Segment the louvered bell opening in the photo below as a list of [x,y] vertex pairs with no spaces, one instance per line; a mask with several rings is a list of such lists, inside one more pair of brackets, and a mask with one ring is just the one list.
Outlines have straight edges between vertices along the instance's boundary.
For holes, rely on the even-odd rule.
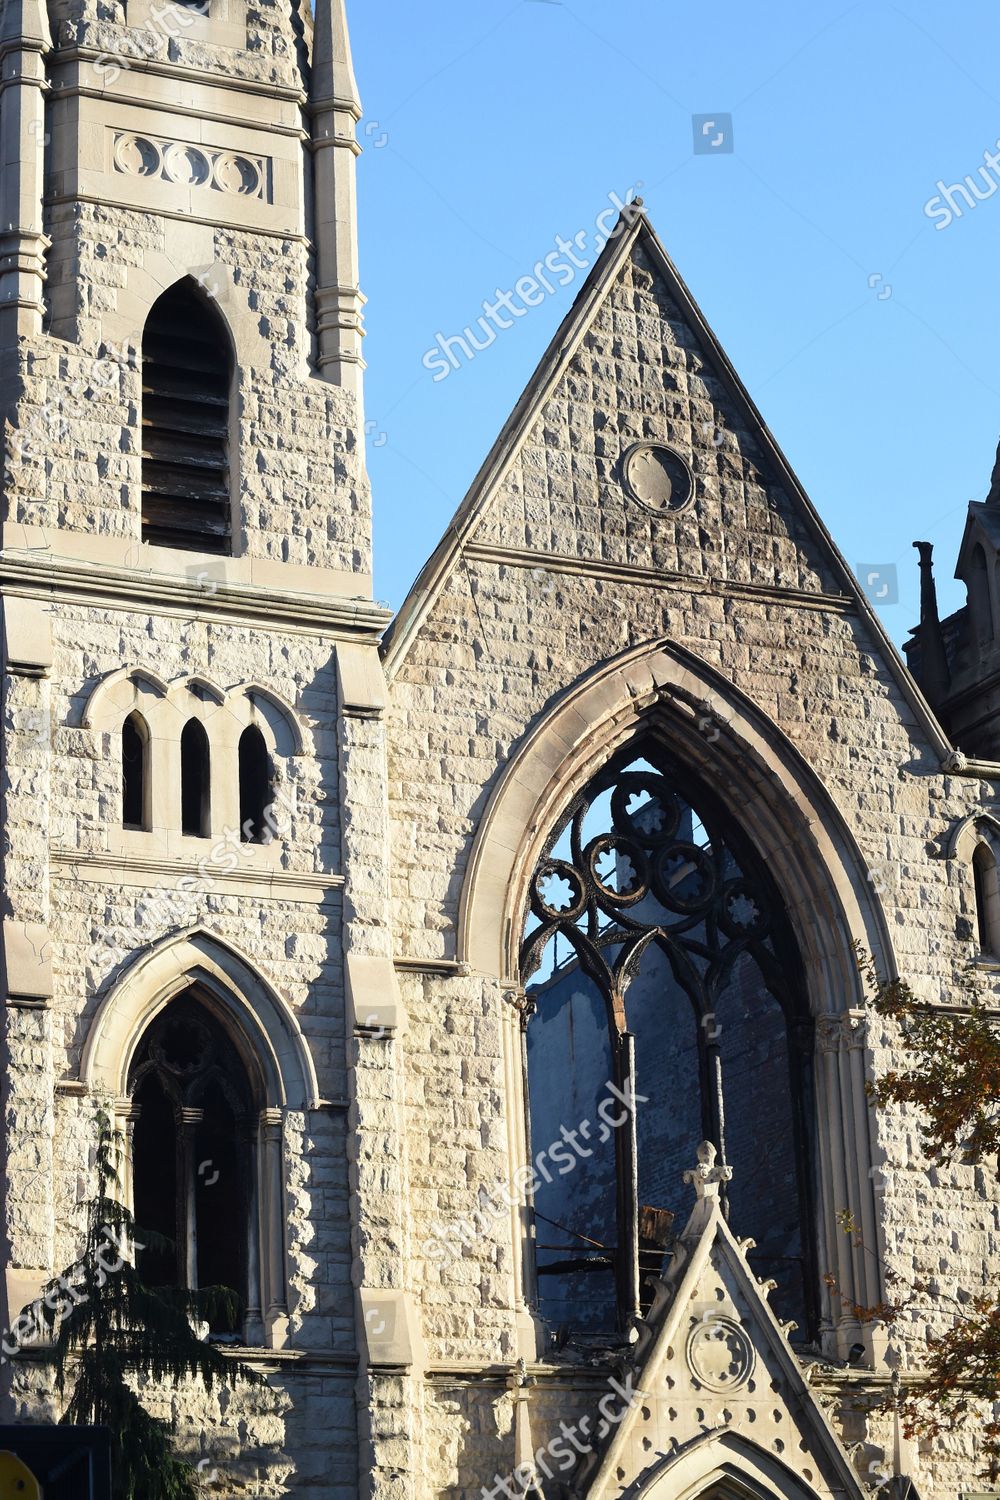
[[227,554],[231,549],[228,437],[231,371],[225,335],[214,312],[199,295],[183,286],[165,292],[150,312],[143,338],[142,487],[142,538],[147,544]]

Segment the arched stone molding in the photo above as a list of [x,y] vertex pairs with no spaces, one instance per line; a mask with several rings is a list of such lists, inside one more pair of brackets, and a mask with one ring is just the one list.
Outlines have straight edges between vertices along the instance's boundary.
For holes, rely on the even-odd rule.
[[250,1210],[250,1319],[252,1340],[282,1348],[288,1333],[287,1230],[284,1184],[284,1120],[288,1111],[304,1112],[320,1107],[318,1084],[309,1048],[293,1013],[245,955],[205,930],[196,928],[158,943],[137,958],[108,990],[90,1024],[81,1058],[80,1079],[89,1090],[111,1096],[127,1129],[132,1118],[127,1084],[133,1057],[148,1026],[173,999],[189,990],[221,1022],[239,1052],[256,1096],[258,1113],[251,1168],[254,1200]]
[[992,810],[984,810],[970,815],[961,821],[952,832],[947,848],[947,858],[960,860],[967,864],[971,863],[977,844],[987,842],[1000,853],[1000,818]]
[[266,1109],[305,1111],[319,1107],[318,1083],[309,1048],[293,1012],[245,954],[201,927],[159,941],[136,958],[105,993],[90,1024],[81,1057],[80,1078],[89,1090],[124,1098],[129,1070],[141,1037],[154,1018],[175,996],[192,987],[228,1030]]
[[668,1456],[639,1488],[629,1492],[628,1500],[697,1500],[701,1496],[723,1497],[727,1500],[817,1500],[831,1492],[826,1485],[813,1486],[779,1459],[736,1433],[710,1433],[682,1452]]
[[[253,725],[260,730],[279,781],[281,760],[311,753],[313,745],[296,712],[275,691],[257,682],[246,681],[225,689],[204,675],[182,676],[169,682],[142,668],[120,668],[100,680],[92,689],[82,710],[82,727],[112,735],[120,754],[120,732],[127,716],[138,710],[149,732],[149,828],[146,832],[116,830],[121,848],[134,848],[149,840],[159,849],[181,848],[192,841],[181,835],[180,742],[185,723],[197,718],[205,727],[210,751],[211,799],[210,835],[218,840],[240,826],[238,744],[245,729]],[[254,845],[255,863],[276,863],[280,858],[280,839],[269,845]]]
[[189,277],[215,305],[226,326],[237,368],[270,368],[271,350],[260,330],[260,321],[250,309],[246,288],[235,283],[233,269],[216,259],[215,232],[210,225],[178,222],[171,224],[170,251],[147,251],[140,265],[129,266],[114,307],[103,314],[102,333],[107,344],[132,347],[138,356],[149,311],[160,296],[179,281]]
[[[524,1164],[525,1114],[518,1008],[518,950],[529,881],[548,837],[564,808],[614,754],[639,734],[652,733],[689,764],[734,812],[772,870],[799,945],[816,1029],[815,1070],[819,1196],[819,1263],[836,1275],[841,1297],[820,1286],[823,1348],[841,1358],[855,1342],[865,1345],[873,1362],[881,1359],[883,1334],[848,1311],[850,1302],[870,1307],[884,1300],[881,1272],[883,1236],[875,1198],[863,987],[854,945],[873,955],[881,974],[897,974],[889,928],[866,862],[843,816],[796,748],[748,698],[692,652],[664,640],[633,648],[583,677],[559,698],[513,753],[486,807],[471,853],[460,908],[457,960],[502,983],[512,1004],[503,1008],[513,1173]],[[515,1274],[515,1300],[520,1314],[533,1289],[527,1214],[514,1209],[514,1236],[524,1250]],[[837,1217],[847,1208],[860,1228],[861,1248],[843,1233]]]

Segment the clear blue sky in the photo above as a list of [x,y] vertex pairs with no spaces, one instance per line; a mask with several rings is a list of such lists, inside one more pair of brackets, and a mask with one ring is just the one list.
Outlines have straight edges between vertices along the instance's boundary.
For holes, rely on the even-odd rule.
[[[917,617],[916,538],[934,540],[943,610],[959,606],[965,593],[951,578],[966,504],[986,496],[1000,428],[1000,190],[940,230],[925,209],[941,178],[953,184],[978,171],[1000,138],[1000,7],[984,0],[852,4],[670,0],[482,0],[417,6],[397,0],[354,0],[351,16],[355,61],[365,109],[360,177],[362,280],[367,295],[369,463],[375,498],[376,594],[396,607],[438,539],[583,279],[547,298],[468,364],[437,384],[421,361],[438,333],[458,333],[499,287],[510,287],[564,237],[591,226],[610,196],[639,183],[652,221],[851,565],[899,565],[900,603],[884,607],[885,624],[898,642]],[[732,152],[694,154],[692,115],[732,114]],[[1000,182],[1000,165],[978,183]]]

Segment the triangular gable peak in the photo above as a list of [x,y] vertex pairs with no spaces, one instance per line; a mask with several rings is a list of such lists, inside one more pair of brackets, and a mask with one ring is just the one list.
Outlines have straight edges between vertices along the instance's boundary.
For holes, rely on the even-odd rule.
[[587,1500],[674,1500],[703,1493],[808,1500],[861,1500],[867,1492],[804,1375],[797,1358],[747,1260],[745,1249],[731,1233],[720,1208],[719,1189],[732,1170],[714,1165],[715,1149],[706,1144],[699,1151],[699,1167],[687,1175],[699,1197],[644,1326],[634,1358],[632,1384],[621,1384],[632,1399],[621,1398],[607,1447],[573,1477],[573,1494]]
[[[576,568],[583,559],[638,577],[649,572],[713,580],[715,587],[823,600],[858,615],[942,760],[952,748],[867,600],[638,203],[629,205],[435,551],[420,573],[383,643],[384,665],[391,683],[461,560],[472,561],[480,551],[498,560],[519,551],[550,566]],[[620,411],[611,397],[604,417],[612,426],[622,417],[629,392],[630,418],[644,428],[628,437],[669,444],[694,471],[698,502],[681,516],[664,518],[633,504],[621,509],[625,455],[611,476],[601,477],[597,443],[593,455],[577,452],[569,430],[549,433],[549,417],[587,397],[589,342],[605,341],[598,362],[622,364],[616,377]],[[548,528],[533,515],[552,477],[539,472],[558,451],[561,470],[579,474],[578,486],[552,501],[553,521]],[[663,405],[664,389],[676,380],[676,411],[667,424],[689,434],[687,444],[669,430],[654,434],[641,414]],[[642,277],[652,277],[655,307],[618,311],[614,298]],[[724,499],[726,473],[742,476],[751,495],[749,510],[738,519]],[[665,342],[684,352],[684,370],[658,372],[654,354]],[[607,501],[616,496],[621,514],[609,517]],[[520,497],[521,524],[509,523]]]
[[1000,552],[1000,502],[970,502],[954,577],[970,585],[974,577],[975,563],[973,554],[977,546],[982,546],[987,561],[995,560]]

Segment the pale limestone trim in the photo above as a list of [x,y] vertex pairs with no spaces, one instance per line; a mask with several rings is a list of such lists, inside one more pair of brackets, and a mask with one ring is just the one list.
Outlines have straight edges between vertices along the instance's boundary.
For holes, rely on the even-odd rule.
[[3,670],[12,676],[44,677],[49,675],[53,662],[53,646],[50,614],[39,602],[24,598],[5,596],[2,601],[3,625]]
[[[181,858],[168,853],[151,856],[126,848],[119,852],[82,852],[75,848],[53,846],[50,856],[53,867],[71,869],[74,881],[158,889],[178,889],[179,882],[186,878],[200,878],[199,867],[205,859],[204,840],[178,840],[189,850],[188,858]],[[224,887],[229,894],[319,907],[337,899],[345,883],[343,875],[300,872],[274,866],[261,869],[259,856],[268,846],[248,844],[235,853],[242,855],[239,867],[232,870],[219,861],[209,865],[205,880],[208,885]]]
[[128,345],[140,352],[143,332],[151,308],[163,293],[181,281],[190,280],[206,290],[229,332],[236,371],[270,367],[271,353],[269,344],[260,331],[260,320],[250,310],[246,288],[235,283],[233,268],[215,258],[216,231],[212,227],[192,220],[170,235],[170,253],[150,250],[143,255],[142,265],[130,265],[113,309],[106,311],[101,324],[104,342],[119,346]]
[[[547,837],[565,807],[609,758],[644,729],[655,733],[692,765],[729,805],[737,804],[740,819],[773,871],[801,952],[811,1009],[819,1022],[815,1071],[819,1189],[817,1241],[820,1262],[838,1269],[840,1286],[862,1307],[882,1302],[881,1260],[846,1239],[837,1218],[846,1207],[862,1229],[865,1246],[883,1247],[874,1194],[871,1106],[865,1095],[866,1063],[863,985],[852,942],[858,940],[886,975],[898,973],[886,916],[853,835],[814,773],[775,725],[734,686],[688,650],[662,640],[644,644],[597,668],[568,690],[525,738],[504,769],[479,825],[461,896],[457,959],[517,992],[519,944],[528,883]],[[883,1335],[858,1321],[824,1284],[820,1289],[824,1346],[841,1357],[859,1340],[877,1361]],[[504,1044],[510,1112],[522,1110],[523,1068],[516,1028],[505,1027]],[[523,1264],[514,1277],[515,1299],[530,1294],[531,1244],[521,1217],[515,1213],[513,1229]],[[512,1144],[511,1174],[526,1164],[520,1137]],[[703,728],[708,721],[715,737],[710,745]]]
[[709,594],[758,600],[769,603],[784,603],[839,614],[857,614],[856,601],[847,595],[775,587],[711,576],[695,577],[665,570],[523,549],[514,549],[471,543],[463,550],[465,558],[510,568],[521,568],[661,589],[681,590],[690,595]]
[[2,924],[4,998],[8,1003],[29,1002],[48,1002],[53,995],[52,950],[50,930],[47,925],[4,918]]
[[377,636],[392,617],[389,611],[371,602],[371,576],[250,558],[224,559],[210,554],[188,553],[136,544],[128,539],[91,538],[85,533],[49,533],[43,529],[6,524],[3,528],[4,549],[0,558],[0,581],[7,597],[12,584],[19,595],[62,593],[85,605],[120,608],[134,614],[137,591],[141,589],[145,611],[166,616],[212,618],[335,638],[346,632],[351,639],[359,632]]
[[363,717],[380,717],[386,706],[386,682],[377,645],[357,642],[338,643],[336,653],[338,692],[338,702],[342,713]]
[[348,952],[346,956],[346,987],[348,1026],[354,1030],[381,1036],[397,1034],[406,1031],[407,1017],[392,959]]
[[[971,814],[960,822],[953,831],[947,847],[946,857],[951,860],[958,859],[970,865],[977,845],[982,842],[990,842],[1000,849],[1000,817],[997,810],[985,809]],[[984,828],[992,838],[983,837],[982,832]]]
[[[656,1466],[651,1476],[645,1468],[628,1492],[660,1500],[673,1500],[709,1489],[721,1457],[732,1458],[720,1471],[733,1477],[759,1475],[762,1479],[761,1497],[785,1496],[789,1500],[815,1500],[815,1495],[836,1495],[841,1500],[865,1500],[866,1492],[844,1446],[808,1384],[798,1358],[768,1302],[765,1284],[758,1281],[723,1215],[716,1182],[713,1198],[711,1177],[699,1184],[697,1171],[686,1174],[699,1197],[665,1276],[659,1281],[652,1310],[639,1325],[635,1374],[637,1386],[652,1396],[651,1406],[660,1404],[668,1372],[674,1368],[678,1381],[671,1383],[671,1400],[690,1400],[676,1356],[685,1343],[684,1326],[701,1307],[699,1292],[710,1269],[732,1282],[740,1326],[759,1356],[757,1380],[770,1386],[753,1402],[769,1414],[776,1407],[788,1415],[797,1434],[804,1427],[809,1444],[808,1452],[789,1450],[786,1461],[762,1448],[740,1425],[746,1423],[741,1395],[734,1391],[732,1414],[725,1420],[705,1418],[715,1428],[656,1462],[655,1450],[648,1457]],[[622,1477],[638,1465],[633,1444],[640,1421],[637,1402],[614,1429],[585,1489],[586,1500],[608,1500],[622,1492]],[[707,1408],[724,1405],[706,1388],[699,1396]],[[801,1469],[821,1470],[807,1483]],[[769,1378],[776,1372],[785,1389],[779,1391]]]
[[408,1292],[396,1289],[377,1289],[361,1287],[357,1292],[359,1305],[358,1329],[362,1330],[368,1368],[383,1370],[408,1370],[416,1366],[421,1369],[425,1360],[418,1314],[412,1295]]
[[[147,784],[148,829],[126,830],[117,825],[109,829],[109,842],[118,851],[135,850],[152,858],[159,851],[170,856],[200,843],[204,854],[205,839],[222,839],[240,828],[238,759],[240,737],[249,726],[260,730],[272,762],[273,790],[278,794],[282,759],[311,753],[311,738],[290,706],[276,692],[253,681],[224,689],[203,676],[181,677],[168,683],[144,668],[119,668],[98,682],[87,699],[81,721],[85,729],[114,736],[116,755],[120,753],[120,730],[132,713],[140,713],[148,733]],[[210,759],[210,829],[204,839],[194,843],[182,834],[180,796],[180,738],[185,725],[194,718],[203,724],[208,740]],[[284,841],[277,837],[272,843],[255,846],[257,864],[279,865]]]
[[[790,1471],[784,1463],[744,1437],[716,1429],[682,1452],[667,1456],[659,1465],[650,1480],[637,1494],[636,1500],[695,1500],[701,1496],[711,1496],[713,1500],[817,1500],[817,1494],[830,1493],[824,1488],[818,1491]],[[608,1492],[603,1488],[587,1491],[586,1500],[594,1500]],[[846,1492],[854,1496],[866,1496],[866,1491],[859,1483]]]
[[[136,56],[128,58],[128,70],[122,69],[122,74],[131,82],[130,76],[143,74],[162,79],[176,91],[178,83],[194,85],[206,90],[258,96],[259,100],[281,102],[301,106],[306,104],[306,96],[301,87],[266,78],[255,78],[251,76],[228,76],[213,70],[173,61],[165,62]],[[81,64],[79,71],[84,80],[97,79],[91,83],[86,82],[78,89],[59,89],[60,98],[77,92],[111,102],[134,104],[136,89],[133,81],[131,92],[115,91],[111,85],[106,88],[101,86],[102,76],[94,65],[114,59],[107,49],[83,44],[60,46],[53,62],[52,71],[73,71],[71,65]]]
[[[480,821],[469,862],[460,905],[457,960],[503,981],[516,981],[521,917],[529,880],[549,831],[562,809],[600,766],[647,722],[648,709],[673,699],[673,711],[659,720],[675,732],[703,773],[726,773],[727,785],[746,783],[740,809],[744,824],[772,863],[807,963],[821,982],[811,997],[817,1013],[843,1009],[852,993],[860,1003],[863,990],[853,957],[843,952],[845,931],[874,953],[885,973],[896,973],[889,928],[853,834],[810,768],[782,733],[739,690],[692,653],[663,640],[646,643],[597,668],[567,690],[526,737],[506,765]],[[720,736],[706,759],[706,738],[692,718],[691,703],[715,715]],[[798,832],[789,837],[789,818]]]
[[246,956],[202,927],[169,937],[141,953],[105,993],[88,1028],[80,1063],[80,1078],[89,1091],[125,1098],[130,1064],[144,1031],[169,1001],[189,987],[194,987],[227,1027],[268,1109],[314,1110],[320,1106],[318,1083],[308,1044],[292,1009]]
[[175,13],[183,9],[183,14],[176,17],[177,30],[167,30],[161,13],[164,8],[154,0],[127,0],[126,10],[127,24],[130,29],[161,29],[170,39],[217,46],[244,51],[247,46],[247,0],[207,0],[205,15],[179,5],[174,7]]

